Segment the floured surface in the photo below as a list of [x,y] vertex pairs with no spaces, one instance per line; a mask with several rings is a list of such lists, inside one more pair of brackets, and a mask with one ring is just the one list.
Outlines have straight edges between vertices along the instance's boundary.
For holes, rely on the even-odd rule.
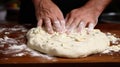
[[[6,27],[6,24],[2,24],[4,25],[1,25],[0,29],[5,29],[0,32],[0,64],[4,64],[8,63],[12,64],[17,63],[15,64],[33,63],[31,64],[36,63],[65,63],[92,63],[90,62],[94,63],[99,62],[97,63],[106,62],[118,62],[119,64],[120,60],[120,51],[116,52],[116,50],[114,53],[113,49],[111,52],[111,49],[112,48],[107,48],[107,49],[105,53],[96,54],[88,56],[84,58],[69,59],[67,58],[52,57],[48,55],[44,54],[43,54],[40,52],[35,51],[31,49],[29,49],[26,43],[27,42],[26,39],[26,32],[31,28],[34,26],[31,27],[29,24],[30,27],[21,25],[22,26],[16,25],[12,25],[8,24]],[[116,45],[120,44],[120,39],[119,41],[120,34],[120,25],[118,24],[98,24],[96,27],[105,33],[107,33],[107,37],[108,35],[111,40],[113,40],[115,41],[111,41],[111,45],[118,46]],[[114,40],[118,40],[118,41],[116,41]],[[117,47],[113,48],[116,49],[116,48]],[[11,49],[12,47],[14,49]],[[8,49],[9,47],[10,49]],[[110,49],[109,51],[108,49],[109,49]],[[10,54],[9,52],[10,50]],[[4,53],[5,51],[5,55]]]
[[100,31],[101,30],[96,29],[92,31],[88,34],[87,29],[84,30],[80,33],[82,34],[76,33],[75,32],[68,34],[70,35],[63,33],[64,34],[55,33],[51,35],[52,34],[49,34],[42,29],[41,30],[38,26],[37,28],[34,28],[30,30],[27,34],[28,42],[28,46],[33,49],[37,50],[41,52],[46,53],[50,55],[62,57],[75,58],[81,57],[85,57],[89,55],[98,53],[102,52],[107,48],[109,47],[110,43],[108,38],[105,34]]
[[49,60],[53,60],[53,57],[43,54],[39,53],[38,52],[33,50],[28,47],[27,47],[26,43],[26,39],[25,36],[26,38],[26,33],[28,30],[28,29],[21,25],[16,25],[11,27],[4,26],[6,27],[0,27],[1,31],[0,29],[0,58],[1,62],[3,60],[10,60],[6,57],[23,57],[27,56],[32,57],[39,57],[43,58],[43,60],[44,62],[44,59]]

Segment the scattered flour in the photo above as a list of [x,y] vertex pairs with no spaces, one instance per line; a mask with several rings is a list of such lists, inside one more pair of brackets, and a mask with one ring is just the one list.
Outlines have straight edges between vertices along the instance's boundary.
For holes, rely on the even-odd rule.
[[115,45],[110,46],[104,51],[101,53],[106,54],[112,52],[119,52],[120,50],[120,38],[114,36],[117,34],[112,34],[108,32],[107,34],[106,34],[111,43]]
[[11,44],[18,43],[17,40],[13,39],[15,38],[10,38],[7,36],[2,37],[4,38],[0,38],[0,44],[1,44],[11,43],[9,44],[13,43]]
[[24,50],[31,52],[29,54],[33,57],[37,57],[35,56],[46,58],[50,60],[54,59],[53,58],[53,57],[48,55],[42,54],[29,48],[27,48]]
[[[0,45],[0,47],[3,47],[4,49],[5,44],[8,43],[10,43],[8,45],[10,46],[4,50],[0,50],[0,54],[1,53],[5,55],[12,54],[13,57],[19,57],[27,55],[30,55],[32,57],[40,57],[50,60],[54,59],[53,58],[53,57],[46,55],[42,54],[27,47],[26,44],[22,43],[24,44],[18,44],[17,40],[13,39],[14,38],[10,38],[6,36],[4,38],[0,38],[0,43],[3,43],[1,44]],[[23,52],[22,53],[22,51],[23,51]]]
[[111,40],[112,44],[120,44],[116,41],[120,41],[120,38],[115,37],[116,34],[112,34],[108,32],[107,34],[106,34],[110,42]]
[[12,55],[16,57],[17,56],[21,57],[19,56],[24,56],[26,54],[24,53],[20,53]]
[[7,48],[10,50],[22,50],[26,48],[26,45],[25,44],[17,45],[15,44]]
[[37,57],[35,56],[40,57],[42,57],[49,60],[53,59],[53,57],[39,53],[38,52],[31,49],[26,46],[26,44],[22,43],[21,44],[19,39],[26,37],[23,35],[18,36],[20,37],[15,38],[11,38],[6,35],[10,35],[12,32],[16,32],[19,31],[23,33],[27,32],[29,30],[27,29],[23,26],[16,25],[14,26],[12,28],[0,27],[0,33],[4,33],[4,36],[0,38],[0,48],[4,48],[5,49],[0,49],[0,53],[6,55],[11,55],[13,57],[19,57],[29,55],[32,57]]
[[6,32],[3,34],[10,34],[10,32]]
[[120,44],[116,45],[113,45],[109,47],[104,51],[102,53],[104,54],[112,52],[119,52],[120,50]]
[[11,32],[19,31],[23,32],[27,32],[27,29],[23,26],[16,26],[18,25],[15,26],[11,28],[8,28],[4,27],[6,28],[0,27],[0,32],[8,31],[10,32],[5,32],[5,34],[9,34]]
[[0,32],[2,32],[6,30],[8,28],[0,28]]
[[0,50],[1,53],[2,51],[2,54],[10,54],[17,53],[22,51],[26,48],[25,44],[20,45],[14,44],[12,45],[11,45],[7,48],[4,50]]

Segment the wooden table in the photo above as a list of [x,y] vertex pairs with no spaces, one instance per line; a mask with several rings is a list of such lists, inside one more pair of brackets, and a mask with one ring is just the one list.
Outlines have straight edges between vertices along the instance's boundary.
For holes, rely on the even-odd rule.
[[[104,66],[106,63],[111,63],[109,64],[107,65],[111,65],[112,62],[112,64],[117,65],[115,64],[119,65],[120,63],[120,52],[117,53],[113,53],[113,55],[107,54],[97,54],[93,55],[83,58],[72,59],[64,58],[53,57],[50,61],[50,59],[48,59],[41,57],[31,57],[27,55],[26,56],[16,57],[12,57],[9,55],[4,55],[0,53],[0,64],[30,64],[28,65],[31,66],[33,65],[33,67],[35,63],[35,65],[38,64],[42,64],[44,66],[48,65],[47,66],[51,65],[53,66],[59,63],[75,63],[84,64],[83,66],[88,66],[92,64],[92,66],[99,65],[99,66],[102,65]],[[109,32],[117,35],[117,37],[120,37],[120,24],[112,24],[108,23],[108,24],[106,23],[102,23],[104,24],[99,24],[95,27],[100,29],[104,32]],[[11,24],[13,25],[9,24],[0,24],[2,27],[9,27],[11,28],[15,25],[17,24]],[[14,38],[15,37],[20,36],[16,34],[20,34],[25,35],[26,33],[27,32],[21,33],[17,33],[19,32],[12,34],[14,35],[9,35]],[[33,26],[30,25],[22,25],[28,29],[29,29]],[[21,42],[27,43],[26,42],[25,36],[22,40],[21,38]],[[4,34],[0,34],[0,37],[4,36]],[[69,64],[69,66],[75,66],[70,64]],[[3,48],[0,48],[1,51]],[[30,65],[31,63],[32,65]],[[58,64],[60,65],[62,64]],[[17,66],[19,65],[15,65]]]

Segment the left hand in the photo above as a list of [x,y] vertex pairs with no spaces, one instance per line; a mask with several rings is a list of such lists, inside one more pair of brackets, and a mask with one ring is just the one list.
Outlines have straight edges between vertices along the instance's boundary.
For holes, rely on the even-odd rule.
[[93,7],[88,8],[84,7],[82,7],[80,8],[72,10],[70,13],[68,13],[65,19],[66,21],[66,27],[68,31],[67,30],[68,33],[75,29],[77,29],[78,32],[82,32],[80,31],[86,27],[88,27],[88,32],[92,30],[96,25],[98,21],[99,14],[95,8]]

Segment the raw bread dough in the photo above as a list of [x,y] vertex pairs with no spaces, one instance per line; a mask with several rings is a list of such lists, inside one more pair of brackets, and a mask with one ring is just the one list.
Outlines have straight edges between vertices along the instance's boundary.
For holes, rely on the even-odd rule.
[[64,33],[62,34],[56,33],[56,32],[53,34],[49,34],[45,31],[42,29],[38,27],[36,28],[32,28],[32,29],[28,31],[27,36],[28,41],[27,43],[30,48],[40,51],[40,52],[45,53],[49,55],[63,57],[72,58],[85,57],[92,54],[96,54],[97,53],[102,52],[107,48],[108,48],[110,44],[109,40],[106,35],[99,30],[100,29],[95,29],[88,34],[86,29],[81,32],[81,33],[82,34],[73,32],[69,34],[70,35]]

